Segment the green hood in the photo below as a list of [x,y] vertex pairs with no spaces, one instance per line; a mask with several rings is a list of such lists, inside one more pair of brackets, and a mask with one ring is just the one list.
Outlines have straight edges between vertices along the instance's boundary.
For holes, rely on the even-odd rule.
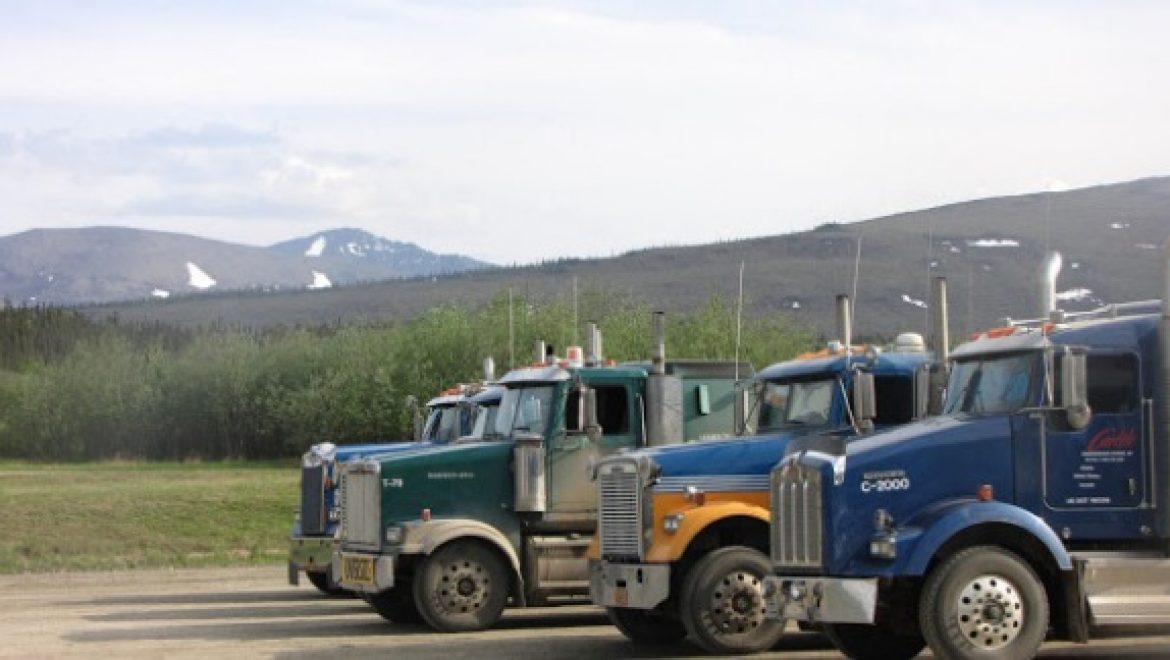
[[403,451],[379,457],[382,499],[381,506],[383,525],[418,520],[423,509],[429,509],[433,518],[474,518],[503,528],[512,526],[513,493],[511,464],[513,446],[512,442],[487,442],[439,446]]

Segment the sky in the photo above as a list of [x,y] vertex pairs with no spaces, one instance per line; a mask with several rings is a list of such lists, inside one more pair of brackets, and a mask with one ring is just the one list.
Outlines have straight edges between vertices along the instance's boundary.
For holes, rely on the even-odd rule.
[[180,232],[260,246],[336,227],[358,227],[382,236],[506,265],[565,257],[608,256],[635,249],[772,235],[982,197],[1071,188],[1170,174],[1170,48],[1164,46],[1170,3],[998,1],[782,2],[651,0],[630,3],[310,0],[0,2],[0,236],[33,228],[115,225]]

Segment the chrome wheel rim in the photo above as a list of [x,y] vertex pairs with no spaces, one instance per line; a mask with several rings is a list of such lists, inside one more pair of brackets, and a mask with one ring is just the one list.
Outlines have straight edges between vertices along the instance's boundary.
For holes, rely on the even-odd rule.
[[490,589],[490,579],[487,571],[483,565],[476,561],[464,559],[448,562],[442,565],[442,571],[436,589],[438,600],[446,611],[452,613],[472,613],[478,610],[484,605]]
[[1012,643],[1022,632],[1026,613],[1018,588],[1010,581],[999,575],[980,575],[969,582],[961,591],[956,602],[956,614],[958,627],[966,641],[977,648],[990,651],[1002,649]]
[[717,635],[729,635],[749,633],[757,629],[765,620],[765,602],[763,596],[763,586],[760,577],[745,571],[734,571],[725,575],[717,582],[712,590],[704,616],[708,628]]

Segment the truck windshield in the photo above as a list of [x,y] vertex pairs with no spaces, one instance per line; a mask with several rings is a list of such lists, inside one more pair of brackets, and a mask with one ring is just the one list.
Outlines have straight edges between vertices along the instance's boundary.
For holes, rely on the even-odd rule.
[[944,414],[951,415],[969,414],[974,415],[1008,414],[1035,403],[1038,385],[1042,377],[1042,353],[1033,351],[1025,353],[1003,354],[978,357],[955,362],[949,379]]
[[553,394],[553,386],[529,386],[531,387],[508,388],[503,395],[495,418],[495,432],[502,437],[510,437],[516,432],[544,434],[549,424]]
[[475,412],[475,418],[470,437],[476,440],[493,439],[488,436],[495,436],[495,421],[498,410],[498,406],[493,404],[489,406],[479,406]]
[[793,426],[823,426],[829,424],[834,393],[838,388],[836,378],[831,379],[795,381],[768,381],[764,383],[760,398],[759,431],[775,430]]
[[458,437],[461,430],[460,425],[461,415],[460,406],[454,405],[445,406],[432,408],[424,427],[422,440],[442,444],[450,442]]

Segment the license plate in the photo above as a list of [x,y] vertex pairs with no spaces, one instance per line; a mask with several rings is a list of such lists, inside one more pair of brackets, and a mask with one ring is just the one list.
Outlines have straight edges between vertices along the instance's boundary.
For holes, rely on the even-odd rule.
[[365,585],[373,585],[375,576],[375,561],[373,557],[350,556],[343,556],[342,561],[342,582],[346,584]]

